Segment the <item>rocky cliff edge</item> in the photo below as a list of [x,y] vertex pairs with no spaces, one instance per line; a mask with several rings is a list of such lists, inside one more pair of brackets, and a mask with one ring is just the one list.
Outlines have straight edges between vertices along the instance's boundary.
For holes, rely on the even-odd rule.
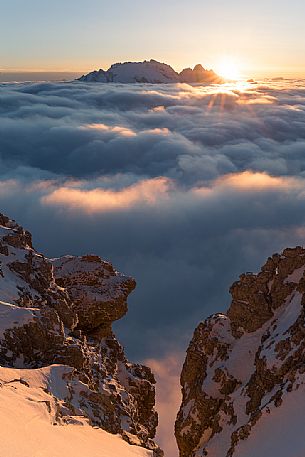
[[227,313],[213,315],[197,327],[189,347],[181,376],[183,399],[176,423],[176,435],[181,457],[255,457],[294,456],[305,455],[305,442],[302,427],[304,423],[305,396],[305,250],[302,246],[284,251],[269,258],[258,274],[250,273],[244,274],[231,286],[232,302]]
[[108,432],[121,435],[128,443],[141,446],[152,451],[154,456],[163,456],[162,452],[153,441],[158,420],[154,407],[155,401],[154,376],[148,367],[127,362],[123,349],[114,336],[111,327],[112,322],[123,317],[127,310],[127,297],[136,285],[134,280],[117,272],[111,264],[94,255],[88,255],[80,257],[68,256],[49,260],[34,249],[31,234],[6,216],[0,214],[0,366],[18,369],[22,380],[22,370],[32,370],[50,367],[43,371],[45,380],[41,389],[47,390],[52,399],[52,414],[54,425],[70,424],[82,417],[92,426],[100,428]]

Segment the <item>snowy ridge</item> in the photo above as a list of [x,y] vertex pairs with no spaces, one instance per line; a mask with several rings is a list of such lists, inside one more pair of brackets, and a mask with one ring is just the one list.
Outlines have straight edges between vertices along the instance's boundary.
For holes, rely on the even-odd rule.
[[[305,346],[305,298],[305,249],[298,247],[294,249],[287,249],[280,255],[269,258],[259,274],[245,274],[231,287],[232,303],[227,315],[214,315],[199,325],[190,344],[181,377],[183,400],[176,424],[176,435],[181,457],[253,457],[262,456],[299,457],[305,454],[305,439],[299,435],[304,421],[305,401],[305,368],[304,364]],[[292,440],[287,443],[287,436]]]
[[112,65],[107,71],[102,70],[94,71],[82,76],[82,77],[77,80],[84,82],[117,83],[148,83],[152,84],[181,83],[220,83],[224,81],[211,70],[206,70],[200,65],[196,65],[194,69],[189,68],[185,69],[180,73],[178,73],[170,66],[164,63],[161,63],[155,60],[149,60],[151,61],[117,63]]

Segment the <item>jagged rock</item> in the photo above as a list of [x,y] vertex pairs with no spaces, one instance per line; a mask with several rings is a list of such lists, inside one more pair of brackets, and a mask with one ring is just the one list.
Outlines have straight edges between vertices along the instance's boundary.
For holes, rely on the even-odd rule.
[[82,76],[77,80],[84,82],[117,83],[148,83],[152,84],[181,83],[220,83],[224,82],[222,78],[217,75],[214,71],[205,69],[200,65],[196,65],[193,69],[189,68],[185,69],[180,73],[177,73],[172,67],[167,64],[151,59],[150,61],[117,63],[112,65],[107,71],[102,70],[94,71]]
[[63,387],[48,392],[58,406],[54,421],[72,423],[75,417],[83,416],[92,424],[114,434],[120,434],[126,441],[152,450],[155,456],[163,456],[162,452],[153,441],[158,420],[154,407],[155,401],[154,377],[149,368],[128,362],[121,347],[112,332],[111,323],[127,313],[127,297],[135,287],[135,281],[114,270],[112,265],[93,255],[80,257],[67,256],[50,260],[33,249],[31,234],[4,215],[0,216],[0,366],[25,370],[46,368],[51,377],[48,385],[55,383]]
[[77,314],[78,320],[77,328],[84,330],[88,332],[96,330],[101,326],[110,325],[114,321],[119,319],[125,315],[127,311],[127,298],[130,293],[136,286],[134,279],[125,276],[117,272],[110,263],[104,261],[97,256],[88,255],[81,257],[66,256],[58,259],[52,259],[52,263],[54,267],[54,274],[56,283],[67,290],[69,295],[72,300],[74,310]]
[[197,64],[194,68],[194,69],[189,68],[182,70],[182,71],[179,75],[179,81],[183,83],[217,83],[222,82],[221,78],[215,74],[216,73],[212,70],[206,70],[201,64]]
[[[198,325],[188,349],[181,376],[183,398],[175,427],[175,433],[181,457],[211,456],[216,457],[251,457],[267,451],[261,451],[267,431],[271,430],[277,438],[268,442],[268,457],[278,455],[280,449],[286,448],[286,436],[277,431],[281,429],[280,423],[285,420],[287,435],[297,429],[297,408],[304,412],[305,372],[304,358],[305,352],[305,248],[297,247],[293,249],[285,249],[281,255],[276,254],[269,258],[258,274],[250,273],[241,275],[239,281],[231,286],[232,302],[227,314],[216,314]],[[300,455],[305,454],[305,442],[300,444]]]

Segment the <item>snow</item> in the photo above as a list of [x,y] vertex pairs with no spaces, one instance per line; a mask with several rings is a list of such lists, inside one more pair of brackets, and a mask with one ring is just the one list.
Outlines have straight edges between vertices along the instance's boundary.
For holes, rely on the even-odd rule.
[[177,73],[173,68],[166,64],[158,62],[154,60],[139,62],[132,62],[118,63],[113,65],[106,71],[101,69],[90,73],[79,78],[80,81],[90,82],[111,83],[148,83],[152,84],[177,83],[179,82],[184,83],[201,83],[222,82],[220,78],[212,71],[205,70],[201,65],[197,65],[194,69],[184,69],[181,73]]
[[276,350],[277,344],[281,341],[285,341],[289,337],[288,332],[289,328],[294,324],[300,315],[302,308],[302,296],[299,292],[295,292],[287,299],[286,304],[279,309],[276,314],[276,323],[277,325],[275,330],[268,339],[264,342],[264,346],[261,352],[260,357],[266,357],[266,363],[268,368],[271,369],[275,367],[279,367],[282,363],[280,359],[278,359]]
[[154,61],[144,62],[128,63],[120,64],[116,64],[111,67],[109,71],[113,76],[113,82],[121,82],[125,83],[140,82],[155,82],[160,83],[173,82],[177,82],[178,78],[176,74],[173,69],[166,65]]
[[290,328],[296,321],[300,315],[302,307],[302,296],[299,292],[295,292],[287,298],[286,303],[279,308],[275,313],[272,323],[268,322],[255,332],[246,333],[240,338],[235,340],[231,333],[230,326],[230,321],[228,317],[221,315],[216,315],[213,319],[213,328],[211,334],[212,337],[216,337],[219,341],[230,345],[229,355],[229,359],[224,361],[217,359],[208,364],[207,373],[203,383],[203,390],[212,397],[219,397],[219,384],[213,380],[216,368],[224,369],[231,375],[240,382],[245,385],[255,370],[255,356],[261,343],[262,336],[275,324],[277,325],[275,332],[271,332],[271,336],[264,341],[262,349],[260,353],[260,358],[265,357],[268,368],[272,368],[281,364],[281,362],[277,357],[276,347],[278,342],[285,340],[289,335],[285,336]]
[[10,263],[15,262],[25,263],[26,261],[25,257],[28,253],[28,250],[18,249],[10,247],[10,254],[8,257],[4,256],[1,256],[1,268],[3,275],[0,276],[1,299],[6,302],[13,302],[19,299],[19,291],[23,288],[29,289],[29,285],[20,277],[14,272],[10,268]]
[[230,319],[226,316],[222,315],[217,315],[211,319],[213,319],[213,326],[211,334],[212,337],[216,337],[221,342],[230,345],[229,354],[229,359],[225,361],[217,359],[217,354],[215,354],[215,360],[208,364],[206,377],[204,380],[202,388],[210,397],[218,397],[220,385],[212,379],[215,374],[215,370],[219,368],[223,369],[243,384],[247,382],[251,376],[255,368],[254,364],[256,352],[260,344],[262,335],[266,329],[266,325],[261,329],[256,332],[244,334],[241,338],[236,340],[231,333]]
[[186,417],[188,417],[190,413],[192,408],[193,408],[195,401],[194,399],[190,400],[182,410],[183,412],[183,418],[185,421]]
[[284,282],[285,283],[299,283],[304,274],[305,268],[305,266],[303,266],[293,271],[293,273],[288,276]]
[[115,64],[111,66],[107,72],[101,70],[92,72],[80,79],[89,82],[103,82],[126,83],[171,83],[178,82],[179,80],[178,74],[169,66],[152,60],[151,61],[137,62],[128,62]]
[[38,297],[39,295],[38,291],[31,287],[31,285],[22,278],[12,267],[14,263],[27,264],[29,254],[33,254],[33,263],[36,267],[36,261],[40,262],[44,258],[28,246],[22,248],[9,245],[3,239],[7,235],[16,236],[15,230],[7,227],[0,226],[0,239],[7,248],[9,256],[1,255],[0,265],[2,273],[0,276],[0,280],[1,300],[8,303],[16,303],[20,298],[20,291],[25,291],[32,297]]
[[234,457],[304,457],[305,453],[305,441],[304,437],[305,427],[304,422],[305,400],[305,385],[301,384],[298,390],[289,393],[284,396],[282,405],[278,408],[272,408],[268,414],[265,410],[263,415],[252,430],[248,439],[240,442],[235,451]]
[[0,301],[0,339],[4,338],[4,334],[7,329],[11,329],[15,327],[19,327],[34,321],[35,317],[38,317],[39,313],[39,310],[35,308],[22,308]]
[[86,257],[80,257],[67,255],[62,257],[50,259],[55,268],[58,268],[63,276],[69,275],[82,272],[96,272],[98,269],[99,273],[104,268],[103,274],[106,274],[108,269],[108,277],[109,275],[109,270],[113,268],[109,263],[102,260],[98,258],[94,261],[86,261]]
[[[230,398],[237,420],[235,426],[231,421],[231,417],[221,410],[219,424],[223,430],[210,439],[208,434],[202,437],[197,455],[201,455],[201,447],[205,448],[210,456],[225,457],[230,446],[232,433],[240,427],[248,423],[249,417],[246,413],[246,405],[249,400],[245,388],[255,370],[255,357],[258,353],[260,359],[265,358],[267,367],[271,370],[279,368],[283,362],[279,357],[277,350],[278,343],[289,338],[290,334],[289,330],[302,313],[302,294],[296,290],[287,297],[284,304],[274,312],[274,316],[255,332],[245,333],[238,339],[234,338],[231,332],[230,319],[223,315],[215,315],[208,319],[208,323],[213,325],[209,337],[215,338],[222,344],[227,345],[229,358],[225,360],[219,359],[216,351],[209,357],[206,376],[203,382],[202,388],[205,393],[211,397],[218,398],[224,397],[220,392],[220,384],[214,380],[215,370],[219,368],[229,375],[240,381],[241,385],[231,394]],[[305,388],[303,384],[297,391],[288,393],[284,392],[283,403],[278,409],[273,402],[267,405],[273,395],[279,390],[280,386],[276,385],[274,389],[266,394],[261,403],[263,410],[263,415],[251,433],[250,438],[238,447],[238,453],[234,453],[234,457],[288,457],[300,457],[305,455],[304,424],[305,399],[304,392]],[[304,275],[304,267],[294,271],[287,279],[292,282],[297,282]],[[192,404],[188,403],[183,410],[185,417],[191,416]],[[286,360],[299,346],[292,346],[290,352],[284,356]],[[290,452],[289,443],[293,442],[294,455]],[[262,341],[263,335],[268,335],[270,330],[270,336]],[[184,428],[183,433],[187,432],[188,428]],[[290,426],[296,422],[296,426]],[[287,446],[285,439],[286,432]]]
[[106,302],[121,297],[124,292],[125,283],[130,279],[113,269],[112,265],[107,262],[103,261],[99,258],[89,260],[85,257],[63,256],[65,257],[51,259],[54,269],[54,273],[57,278],[68,278],[70,282],[70,287],[69,292],[72,297],[76,299],[82,298],[84,302],[88,301],[95,302],[101,301]]
[[[153,452],[140,446],[145,441],[140,438],[148,433],[141,421],[137,427],[138,436],[133,435],[135,429],[131,427],[131,408],[137,411],[136,399],[129,384],[133,379],[132,363],[129,368],[126,361],[119,356],[118,362],[115,354],[110,353],[108,357],[114,357],[113,364],[118,363],[116,374],[108,373],[108,367],[98,349],[98,342],[88,344],[88,360],[92,349],[92,359],[101,360],[101,379],[92,378],[92,383],[99,381],[99,392],[107,399],[113,392],[114,387],[120,399],[114,404],[123,426],[122,435],[134,444],[132,445],[124,441],[121,435],[113,435],[100,428],[91,426],[90,419],[96,424],[97,409],[110,426],[111,416],[103,405],[91,400],[93,391],[88,387],[85,372],[79,373],[75,368],[63,365],[54,365],[38,369],[24,369],[28,356],[19,353],[21,344],[26,345],[25,354],[31,349],[34,360],[44,349],[44,339],[40,348],[35,344],[27,343],[31,328],[24,332],[9,332],[41,319],[47,326],[49,317],[45,315],[45,309],[49,310],[49,304],[57,300],[59,306],[67,296],[65,288],[56,285],[53,273],[58,271],[66,277],[71,289],[71,296],[78,287],[76,297],[84,308],[88,304],[100,308],[100,301],[105,302],[112,310],[117,304],[119,308],[134,285],[134,280],[119,273],[107,262],[94,255],[79,257],[68,256],[51,261],[36,252],[32,247],[30,234],[13,222],[0,215],[0,240],[1,244],[0,275],[0,338],[5,365],[12,363],[14,368],[0,367],[0,457],[136,457],[152,457]],[[66,336],[63,345],[77,346],[72,336]],[[14,352],[12,336],[18,339],[18,351]],[[61,341],[63,328],[60,327],[55,335]],[[138,374],[134,374],[134,384],[139,383],[140,379]],[[111,352],[113,348],[105,342],[105,349]],[[52,318],[50,320],[50,333],[54,331]],[[143,372],[143,383],[148,382]],[[44,360],[37,362],[38,367]],[[57,327],[57,320],[53,320]],[[114,430],[120,430],[119,426]]]
[[152,457],[152,452],[137,446],[130,446],[117,435],[112,435],[100,429],[94,428],[88,425],[83,417],[75,416],[75,424],[61,425],[55,425],[55,402],[53,397],[44,390],[50,372],[54,371],[54,379],[60,378],[58,371],[63,372],[69,368],[61,366],[54,366],[36,370],[21,370],[6,368],[0,368],[0,440],[1,444],[0,453],[1,457],[126,457]]

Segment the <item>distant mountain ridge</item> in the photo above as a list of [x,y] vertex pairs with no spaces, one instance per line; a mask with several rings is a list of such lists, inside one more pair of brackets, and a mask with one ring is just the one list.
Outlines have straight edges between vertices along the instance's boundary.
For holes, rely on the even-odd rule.
[[78,81],[87,82],[114,83],[148,83],[152,84],[165,83],[220,83],[224,80],[212,70],[208,70],[199,64],[194,67],[194,69],[188,68],[179,73],[174,70],[170,65],[151,59],[150,61],[117,63],[112,65],[107,71],[101,69],[93,71],[77,79]]

